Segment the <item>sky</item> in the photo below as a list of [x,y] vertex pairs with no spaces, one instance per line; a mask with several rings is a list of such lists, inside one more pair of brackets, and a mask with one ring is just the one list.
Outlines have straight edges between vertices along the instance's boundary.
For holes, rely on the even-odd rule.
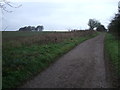
[[10,31],[14,31],[19,30],[19,28],[26,26],[33,26],[37,27],[39,25],[43,25],[45,30],[49,30],[53,31],[56,30],[60,30],[79,29],[87,29],[89,28],[88,23],[89,19],[95,19],[100,21],[106,28],[108,24],[109,24],[111,20],[118,11],[118,1],[120,0],[9,0],[13,6],[17,6],[22,5],[21,7],[17,8],[13,8],[6,6],[6,9],[14,12],[10,13],[6,12],[3,12],[2,17],[0,20],[2,20],[2,30]]

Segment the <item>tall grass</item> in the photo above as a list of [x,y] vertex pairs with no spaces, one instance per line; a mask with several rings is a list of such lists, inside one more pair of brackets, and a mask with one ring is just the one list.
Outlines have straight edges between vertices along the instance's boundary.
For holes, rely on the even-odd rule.
[[[36,74],[40,72],[47,67],[59,57],[65,53],[67,52],[78,44],[84,41],[97,35],[95,32],[89,32],[89,34],[85,32],[84,34],[85,35],[80,37],[76,36],[69,37],[69,33],[64,33],[64,34],[66,38],[61,37],[61,36],[60,33],[50,34],[48,36],[50,40],[50,36],[51,35],[51,37],[57,37],[57,39],[58,40],[60,39],[58,38],[63,38],[59,41],[53,42],[55,41],[45,41],[43,40],[44,43],[39,43],[39,41],[35,42],[36,41],[31,41],[33,43],[29,44],[30,41],[27,41],[23,44],[23,43],[20,38],[19,41],[20,39],[19,44],[16,44],[16,42],[14,39],[11,44],[11,41],[5,41],[3,44],[3,58],[2,64],[3,68],[2,71],[3,75],[2,80],[3,78],[2,84],[3,88],[14,88],[20,85],[26,80],[27,80]],[[27,40],[31,40],[28,38],[32,38],[33,36],[31,37],[27,37]],[[57,36],[56,35],[56,34],[59,35]],[[22,40],[24,41],[23,38]],[[39,37],[38,35],[37,37]],[[47,37],[46,39],[48,39]],[[47,43],[48,42],[50,43]],[[12,45],[13,44],[15,45]]]
[[115,74],[118,78],[120,81],[120,55],[119,51],[120,45],[119,47],[120,41],[116,39],[116,37],[111,34],[108,34],[107,32],[105,39],[105,49],[109,57],[111,62],[112,62],[113,67],[115,70]]

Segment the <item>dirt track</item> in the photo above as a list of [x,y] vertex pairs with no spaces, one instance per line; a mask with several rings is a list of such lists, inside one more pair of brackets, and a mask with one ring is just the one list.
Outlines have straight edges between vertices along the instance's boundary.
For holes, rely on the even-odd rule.
[[102,34],[96,37],[86,41],[79,45],[69,52],[63,56],[59,59],[47,69],[37,76],[32,80],[28,81],[22,88],[108,88],[112,87],[108,78],[107,79],[106,65],[104,61],[104,36],[106,35]]

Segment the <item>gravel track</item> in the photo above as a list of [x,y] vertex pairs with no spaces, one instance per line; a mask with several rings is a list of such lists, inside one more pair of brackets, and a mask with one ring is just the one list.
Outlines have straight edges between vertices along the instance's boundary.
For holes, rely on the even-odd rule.
[[105,34],[101,34],[96,37],[88,40],[80,44],[66,54],[64,55],[60,58],[54,63],[50,65],[50,67],[42,72],[34,78],[26,83],[22,86],[20,87],[23,88],[110,88],[112,87],[109,78],[108,80],[106,73],[107,75],[106,67],[107,67],[105,63],[104,56],[104,40]]

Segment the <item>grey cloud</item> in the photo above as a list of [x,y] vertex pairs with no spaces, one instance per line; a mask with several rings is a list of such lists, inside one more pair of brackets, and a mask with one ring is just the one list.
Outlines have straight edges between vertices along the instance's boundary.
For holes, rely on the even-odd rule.
[[54,2],[49,3],[45,2],[24,2],[19,4],[22,4],[22,7],[15,9],[12,10],[15,12],[11,13],[5,13],[4,16],[5,20],[3,22],[3,27],[4,29],[7,25],[8,26],[7,30],[16,30],[23,26],[28,25],[36,25],[43,24],[45,27],[45,29],[53,30],[54,29],[59,29],[76,28],[80,28],[85,29],[83,28],[88,28],[87,24],[90,17],[91,18],[95,18],[99,20],[104,24],[107,26],[108,22],[109,24],[108,18],[112,16],[113,15],[117,12],[117,1],[113,3],[109,2],[106,0],[108,2],[104,2],[96,3],[98,2],[92,3],[88,3],[81,1],[83,2],[64,2],[60,3]]

